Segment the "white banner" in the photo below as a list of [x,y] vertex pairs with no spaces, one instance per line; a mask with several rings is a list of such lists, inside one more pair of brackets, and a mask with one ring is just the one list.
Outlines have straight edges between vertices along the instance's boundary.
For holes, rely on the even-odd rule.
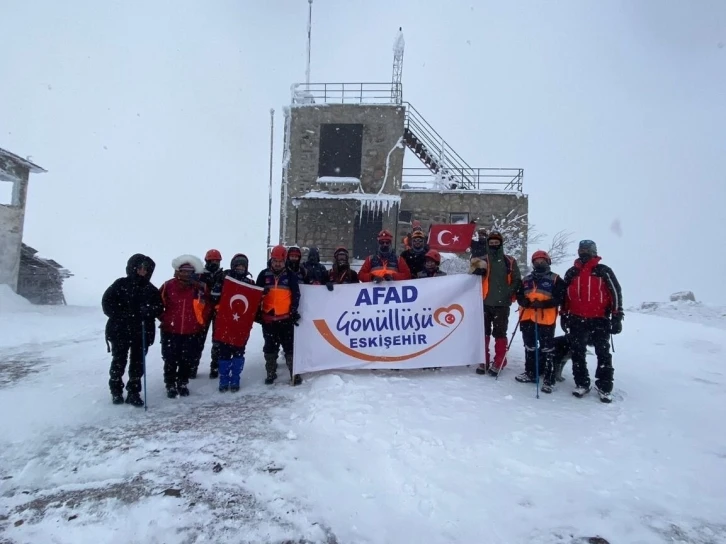
[[390,282],[337,285],[332,293],[324,287],[301,285],[300,321],[295,330],[294,359],[294,372],[301,373],[333,369],[404,369],[478,364],[484,361],[484,329],[480,276],[458,274],[449,276]]

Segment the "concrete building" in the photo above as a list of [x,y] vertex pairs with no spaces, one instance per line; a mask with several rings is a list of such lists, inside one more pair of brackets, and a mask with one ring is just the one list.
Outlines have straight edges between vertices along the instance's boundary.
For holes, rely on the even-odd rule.
[[[319,246],[323,260],[330,260],[335,247],[346,246],[355,259],[363,259],[376,249],[376,233],[385,228],[393,232],[399,251],[402,237],[409,231],[413,220],[419,220],[425,231],[433,223],[476,223],[488,228],[508,223],[508,232],[514,232],[508,248],[520,259],[526,252],[528,198],[522,191],[523,170],[518,168],[473,168],[468,165],[410,103],[403,101],[401,83],[294,84],[290,108],[285,108],[285,132],[279,242],[285,245]],[[417,168],[404,168],[405,152],[417,158],[421,166]],[[511,229],[512,220],[517,220],[516,232]]]
[[29,178],[31,173],[46,173],[43,168],[4,149],[0,149],[0,284],[8,284],[16,292],[21,260],[23,231]]

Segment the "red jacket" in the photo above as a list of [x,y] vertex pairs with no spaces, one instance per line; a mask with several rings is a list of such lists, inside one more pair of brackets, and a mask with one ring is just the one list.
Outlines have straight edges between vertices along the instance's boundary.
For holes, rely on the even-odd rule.
[[195,334],[202,331],[206,320],[211,309],[211,304],[208,304],[208,289],[202,282],[185,283],[175,278],[164,283],[160,290],[165,309],[160,319],[162,331],[174,334]]
[[401,257],[397,257],[393,252],[386,259],[378,253],[367,257],[364,263],[357,274],[360,282],[371,282],[376,275],[382,278],[386,275],[391,275],[394,280],[404,280],[411,279],[411,271],[405,260]]
[[564,311],[576,316],[587,318],[604,318],[622,311],[622,302],[620,292],[620,286],[614,274],[610,268],[600,264],[601,257],[594,257],[584,264],[580,259],[576,260],[573,267],[569,269],[565,275],[565,281],[568,285],[564,305]]

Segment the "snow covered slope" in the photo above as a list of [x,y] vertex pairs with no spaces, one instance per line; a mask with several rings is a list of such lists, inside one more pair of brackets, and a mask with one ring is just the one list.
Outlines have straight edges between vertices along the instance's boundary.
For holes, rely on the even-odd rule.
[[726,409],[725,326],[716,318],[697,323],[629,312],[623,334],[616,337],[614,403],[602,405],[594,395],[579,400],[571,396],[571,377],[551,395],[535,399],[533,387],[512,380],[523,367],[521,341],[515,340],[511,363],[498,380],[473,374],[473,368],[430,371],[331,373],[309,376],[302,387],[264,386],[260,331],[254,328],[240,394],[218,394],[214,382],[202,376],[191,383],[192,397],[168,401],[164,395],[158,345],[149,354],[149,411],[111,404],[106,384],[109,358],[103,340],[103,317],[98,310],[70,307],[0,314],[0,542],[28,543],[297,542],[356,543],[726,543]]

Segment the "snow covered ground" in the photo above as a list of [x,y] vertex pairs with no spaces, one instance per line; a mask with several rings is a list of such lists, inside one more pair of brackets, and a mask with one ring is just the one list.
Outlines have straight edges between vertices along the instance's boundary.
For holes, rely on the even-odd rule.
[[103,339],[104,316],[96,308],[41,308],[20,304],[6,292],[0,295],[0,543],[239,543],[243,542],[400,543],[726,543],[726,366],[726,317],[709,307],[687,305],[687,312],[650,315],[628,312],[623,335],[616,337],[614,403],[602,405],[594,395],[579,400],[571,396],[571,376],[551,395],[535,399],[534,388],[512,380],[523,367],[521,342],[515,341],[510,365],[498,380],[473,374],[473,367],[432,371],[331,373],[309,376],[301,387],[264,386],[260,331],[254,330],[240,394],[220,394],[206,375],[192,382],[190,398],[165,399],[158,346],[153,346],[149,358],[149,411],[111,404],[106,382],[109,359]]

